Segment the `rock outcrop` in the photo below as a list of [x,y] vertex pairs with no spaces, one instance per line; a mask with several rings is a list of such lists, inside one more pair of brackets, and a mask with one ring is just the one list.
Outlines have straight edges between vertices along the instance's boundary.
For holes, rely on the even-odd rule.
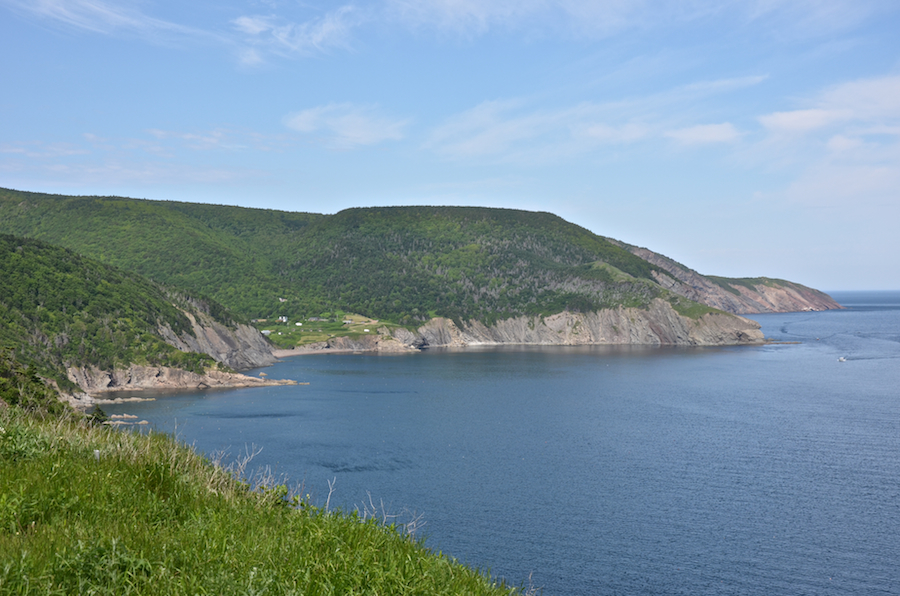
[[71,367],[66,370],[67,377],[82,390],[83,394],[63,395],[74,405],[83,407],[92,406],[98,394],[122,391],[161,390],[191,390],[213,388],[234,388],[297,384],[293,380],[274,380],[215,370],[209,370],[203,374],[167,367],[131,365],[126,368],[106,371],[93,367]]
[[414,351],[423,346],[414,334],[404,329],[395,330],[394,336],[385,328],[380,328],[378,333],[354,338],[348,337],[338,337],[332,338],[327,341],[319,342],[299,347],[293,350],[280,350],[276,351],[276,356],[287,356],[297,354],[312,353],[325,351],[332,352],[407,352]]
[[231,328],[219,323],[203,312],[192,313],[183,311],[191,322],[194,335],[184,332],[180,337],[167,325],[161,325],[158,330],[160,335],[167,343],[180,350],[187,352],[205,353],[218,362],[235,370],[244,370],[273,364],[276,360],[271,346],[257,329],[247,325],[238,324]]
[[656,298],[647,310],[632,308],[609,309],[590,313],[564,312],[545,317],[519,317],[501,321],[490,327],[478,322],[468,322],[462,329],[448,319],[435,319],[418,330],[427,346],[495,345],[510,344],[567,345],[622,344],[651,345],[674,345],[695,346],[761,343],[764,339],[759,325],[753,321],[725,313],[708,313],[695,320],[679,315],[668,302]]
[[379,334],[356,339],[336,338],[282,354],[327,351],[410,351],[431,347],[459,347],[479,345],[527,344],[534,345],[667,345],[700,346],[754,344],[764,342],[764,337],[758,323],[729,313],[708,313],[696,319],[679,315],[668,302],[656,298],[647,310],[623,307],[588,313],[564,312],[544,317],[518,317],[500,321],[490,327],[475,321],[468,321],[461,327],[448,318],[433,318],[414,333],[405,329],[390,331],[386,328],[379,329]]
[[669,258],[646,249],[622,244],[631,252],[666,271],[668,275],[654,272],[653,277],[662,287],[687,298],[730,313],[740,314],[829,310],[844,308],[825,293],[802,285],[782,280],[766,279],[735,280],[731,283],[718,277],[727,287],[680,264]]

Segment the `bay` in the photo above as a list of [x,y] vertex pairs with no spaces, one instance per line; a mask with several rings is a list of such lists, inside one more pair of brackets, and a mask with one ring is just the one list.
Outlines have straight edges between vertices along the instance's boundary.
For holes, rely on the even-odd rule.
[[833,294],[850,309],[842,311],[756,315],[767,337],[784,343],[753,347],[693,348],[599,347],[516,347],[429,351],[407,355],[315,355],[288,359],[264,370],[271,378],[292,378],[308,385],[158,396],[155,401],[104,407],[109,414],[130,413],[208,453],[224,450],[233,459],[248,450],[261,449],[252,464],[271,468],[323,505],[333,481],[332,507],[352,510],[370,502],[403,521],[421,515],[427,545],[516,584],[533,584],[549,595],[638,594],[900,594],[900,292]]

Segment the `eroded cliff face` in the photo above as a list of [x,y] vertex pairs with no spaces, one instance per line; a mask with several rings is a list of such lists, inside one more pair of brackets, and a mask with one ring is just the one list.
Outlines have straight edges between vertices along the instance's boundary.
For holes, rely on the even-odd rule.
[[175,368],[131,365],[126,368],[106,371],[93,367],[71,367],[66,370],[68,378],[82,390],[84,394],[63,395],[74,406],[86,407],[94,404],[98,394],[122,391],[159,390],[189,390],[213,388],[258,387],[264,386],[297,384],[295,381],[273,380],[215,370],[210,370],[203,374],[199,374]]
[[830,310],[844,308],[827,294],[795,283],[779,280],[771,280],[767,283],[753,284],[752,288],[742,285],[735,284],[730,287],[738,293],[732,292],[692,270],[686,268],[669,258],[646,249],[627,246],[632,253],[665,270],[669,275],[653,273],[655,280],[663,287],[675,293],[695,301],[730,313],[739,314]]
[[745,318],[723,313],[709,313],[696,320],[681,316],[665,300],[655,299],[648,310],[632,308],[608,309],[591,313],[564,312],[545,317],[519,317],[502,321],[490,327],[478,322],[468,322],[462,329],[448,319],[435,319],[418,330],[428,346],[487,345],[506,344],[571,345],[620,344],[701,346],[706,345],[727,345],[763,342],[764,338],[758,324]]
[[395,330],[394,335],[386,328],[380,328],[377,334],[362,336],[357,338],[343,337],[332,338],[327,341],[310,344],[291,350],[279,350],[278,354],[282,356],[326,351],[331,352],[392,352],[397,353],[415,351],[423,346],[421,341],[412,333],[404,329]]
[[[145,366],[133,364],[127,367],[109,371],[91,367],[67,367],[66,376],[81,389],[81,393],[60,392],[62,398],[77,408],[89,407],[95,403],[97,394],[119,391],[154,389],[159,390],[189,390],[209,388],[245,387],[291,384],[296,382],[272,380],[212,369],[200,374],[169,367]],[[168,324],[161,325],[158,331],[163,340],[177,349],[187,352],[205,353],[219,363],[237,371],[270,365],[276,361],[272,348],[258,330],[246,325],[237,325],[231,328],[219,323],[200,310],[195,313],[183,311],[190,321],[195,335],[184,333],[178,337]]]
[[301,349],[296,353],[326,350],[333,351],[407,351],[430,347],[459,347],[479,345],[526,344],[539,345],[583,345],[616,344],[706,346],[761,343],[765,340],[758,324],[745,318],[725,313],[709,313],[697,319],[680,316],[667,301],[655,299],[648,310],[632,308],[609,309],[593,313],[564,312],[545,317],[519,317],[501,321],[490,327],[478,322],[470,321],[459,327],[450,319],[436,318],[417,329],[415,333],[402,329],[391,332],[385,328],[379,329],[379,334],[353,340],[337,338]]
[[180,337],[167,325],[161,325],[158,330],[164,341],[182,351],[189,352],[205,353],[217,361],[235,370],[243,370],[270,365],[276,361],[272,348],[259,331],[251,326],[239,324],[232,328],[226,327],[201,311],[195,314],[183,311],[192,324],[194,336],[184,332]]

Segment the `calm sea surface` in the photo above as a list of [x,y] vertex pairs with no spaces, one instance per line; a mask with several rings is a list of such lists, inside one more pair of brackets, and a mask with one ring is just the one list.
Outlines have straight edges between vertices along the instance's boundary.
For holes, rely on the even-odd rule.
[[900,293],[834,293],[848,311],[756,315],[767,337],[795,344],[718,348],[528,348],[437,350],[402,356],[320,355],[291,358],[264,370],[270,377],[295,379],[310,385],[161,396],[157,401],[104,407],[108,413],[132,413],[171,433],[207,453],[225,449],[234,457],[251,445],[263,449],[253,462],[289,476],[322,504],[335,478],[332,505],[352,510],[371,498],[394,513],[421,513],[428,546],[520,585],[531,580],[548,595],[665,594],[900,594]]

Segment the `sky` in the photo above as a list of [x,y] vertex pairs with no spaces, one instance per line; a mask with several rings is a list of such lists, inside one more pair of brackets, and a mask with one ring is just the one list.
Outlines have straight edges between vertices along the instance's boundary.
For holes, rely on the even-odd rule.
[[351,207],[397,205],[476,205],[552,212],[593,232],[655,250],[707,275],[784,278],[824,290],[900,289],[900,7],[896,0],[376,0],[361,2],[314,0],[0,0],[0,187],[73,195],[111,195],[326,213]]

